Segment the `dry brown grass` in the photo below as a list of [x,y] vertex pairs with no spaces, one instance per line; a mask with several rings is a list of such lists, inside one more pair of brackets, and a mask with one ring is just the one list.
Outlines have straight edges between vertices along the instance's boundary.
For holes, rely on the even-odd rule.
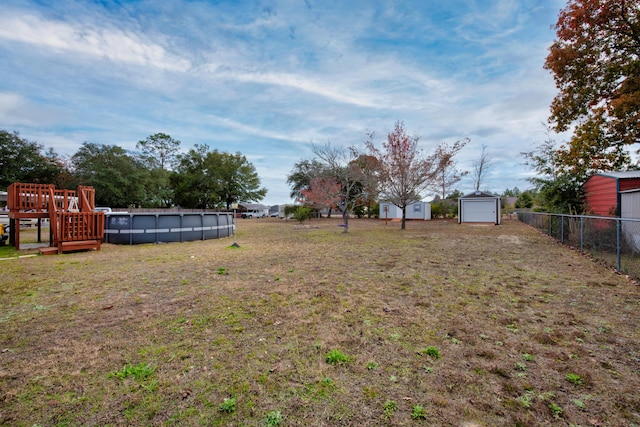
[[[406,231],[383,221],[351,220],[349,234],[342,235],[336,220],[313,221],[305,224],[271,220],[239,220],[238,249],[230,248],[231,239],[156,245],[128,246],[103,245],[102,251],[0,261],[4,282],[0,290],[0,424],[23,426],[86,425],[189,425],[262,426],[269,411],[281,411],[283,426],[378,426],[382,425],[523,426],[554,425],[623,426],[640,425],[640,332],[638,328],[639,286],[513,220],[496,227],[464,226],[444,221],[410,222]],[[146,378],[117,378],[126,366],[145,366],[156,369]],[[351,359],[347,364],[329,365],[325,357],[330,350],[339,350]],[[236,411],[220,412],[219,405],[230,396],[236,399]],[[427,421],[412,419],[413,406],[422,405]],[[437,347],[440,359],[427,355],[426,347]],[[581,384],[569,382],[567,374],[578,374]]]

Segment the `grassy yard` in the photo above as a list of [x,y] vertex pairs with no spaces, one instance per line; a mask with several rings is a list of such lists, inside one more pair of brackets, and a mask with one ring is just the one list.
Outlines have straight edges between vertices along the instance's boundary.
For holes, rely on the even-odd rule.
[[442,221],[410,222],[403,233],[397,223],[352,219],[348,235],[342,234],[337,219],[311,221],[304,225],[272,219],[238,221],[238,248],[231,247],[232,239],[138,246],[103,245],[102,251],[0,260],[0,425],[22,426],[129,425],[189,426],[541,426],[640,426],[640,289],[635,283],[516,221],[506,221],[500,226],[471,226]]

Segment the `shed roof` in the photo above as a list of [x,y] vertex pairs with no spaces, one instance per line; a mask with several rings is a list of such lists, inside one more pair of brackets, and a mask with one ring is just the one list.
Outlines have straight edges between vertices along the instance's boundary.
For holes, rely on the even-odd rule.
[[599,175],[607,177],[609,177],[617,179],[623,179],[640,178],[640,170],[631,170],[627,171],[617,171],[605,172],[596,174],[594,175]]
[[470,193],[459,198],[500,198],[500,196],[491,193],[479,191],[475,191],[475,192]]

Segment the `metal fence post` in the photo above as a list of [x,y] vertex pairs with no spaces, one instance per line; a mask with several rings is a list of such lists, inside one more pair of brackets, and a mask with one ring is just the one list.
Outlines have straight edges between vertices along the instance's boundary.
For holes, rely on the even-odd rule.
[[622,219],[616,219],[616,226],[617,248],[617,268],[618,272],[622,272],[621,265],[621,223]]

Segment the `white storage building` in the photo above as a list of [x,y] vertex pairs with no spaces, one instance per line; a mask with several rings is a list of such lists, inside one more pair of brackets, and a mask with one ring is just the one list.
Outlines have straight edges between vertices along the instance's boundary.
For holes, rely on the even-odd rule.
[[[415,202],[406,206],[406,219],[415,220],[431,220],[431,204],[427,202]],[[402,209],[389,202],[380,202],[379,219],[402,219]]]
[[458,198],[458,223],[491,223],[499,225],[501,217],[501,202],[500,197],[492,194],[479,191]]

